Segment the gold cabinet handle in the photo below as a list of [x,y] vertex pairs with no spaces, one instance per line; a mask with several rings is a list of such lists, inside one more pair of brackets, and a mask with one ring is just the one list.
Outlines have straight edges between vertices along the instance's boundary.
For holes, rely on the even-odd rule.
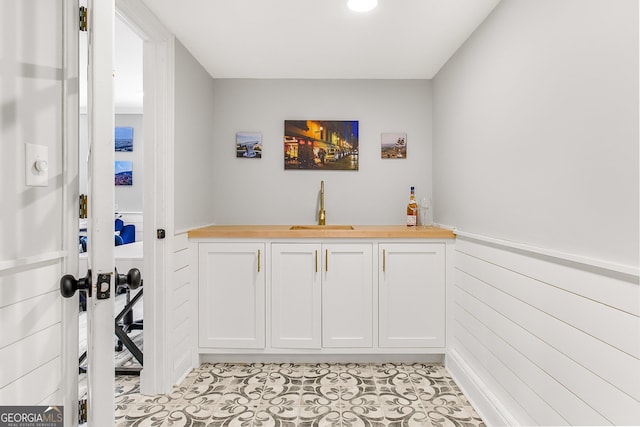
[[317,274],[318,270],[318,250],[315,250],[315,271]]
[[258,256],[257,265],[257,271],[260,272],[261,270],[261,253],[260,249],[258,249],[257,256]]
[[328,249],[326,249],[325,252],[325,272],[328,272]]
[[383,272],[386,272],[386,250],[383,249],[383,264],[382,268]]

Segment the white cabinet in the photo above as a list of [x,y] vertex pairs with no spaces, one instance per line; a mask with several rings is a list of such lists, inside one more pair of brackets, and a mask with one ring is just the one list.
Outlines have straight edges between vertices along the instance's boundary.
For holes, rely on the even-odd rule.
[[245,243],[200,243],[198,252],[199,260],[199,343],[201,347],[218,348],[259,349],[265,348],[265,278],[264,267],[265,243]]
[[199,347],[202,354],[250,354],[254,355],[311,354],[409,354],[442,353],[445,346],[445,297],[448,241],[392,241],[388,238],[380,240],[304,239],[292,241],[264,239],[256,242],[240,239],[229,241],[198,241],[198,290]]
[[321,345],[321,275],[320,271],[321,257],[321,245],[308,243],[296,244],[272,244],[271,251],[272,260],[271,291],[271,346],[277,348],[308,348],[319,349]]
[[359,243],[355,244],[337,243],[323,245],[323,254],[322,317],[322,342],[324,348],[367,348],[373,346],[373,317],[372,244]]
[[271,343],[274,348],[372,348],[373,322],[372,244],[316,244],[312,243],[294,244],[272,244],[271,317]]
[[389,348],[416,347],[445,347],[445,243],[389,243],[379,245],[379,346]]

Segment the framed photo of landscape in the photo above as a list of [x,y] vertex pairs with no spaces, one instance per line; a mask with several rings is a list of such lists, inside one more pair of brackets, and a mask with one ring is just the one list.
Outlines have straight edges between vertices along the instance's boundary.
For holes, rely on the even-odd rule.
[[407,133],[381,133],[381,158],[386,159],[405,159],[407,155]]
[[114,135],[115,135],[115,152],[133,152],[133,127],[116,127]]
[[115,186],[129,186],[133,185],[132,178],[132,161],[115,161]]
[[359,122],[355,120],[340,121],[334,120],[284,120],[284,169],[325,170],[340,170],[357,171],[359,167]]
[[262,134],[258,132],[236,132],[236,158],[262,158]]

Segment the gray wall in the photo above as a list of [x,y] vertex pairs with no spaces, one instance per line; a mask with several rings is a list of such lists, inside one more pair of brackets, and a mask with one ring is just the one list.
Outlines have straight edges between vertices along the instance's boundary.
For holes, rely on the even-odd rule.
[[212,142],[214,105],[213,80],[200,64],[199,64],[177,39],[175,46],[175,147],[174,156],[175,178],[175,230],[183,230],[213,223],[211,189],[211,183],[215,170],[212,166],[213,150]]
[[[212,184],[203,194],[215,200],[215,221],[220,224],[309,224],[317,221],[318,195],[321,180],[325,180],[327,223],[386,224],[404,224],[410,185],[414,185],[418,196],[431,195],[431,81],[422,80],[254,80],[215,79],[214,113],[210,118],[215,126],[210,141],[213,150],[211,165],[215,174]],[[284,170],[283,122],[288,119],[343,120],[358,120],[360,133],[359,171]],[[235,138],[238,131],[262,132],[264,156],[260,159],[236,159]],[[407,132],[408,159],[380,159],[380,136],[381,132]]]
[[636,0],[605,1],[601,0],[550,0],[528,1],[504,0],[436,76],[434,84],[434,188],[436,221],[475,233],[634,266],[638,265],[639,212],[638,137],[638,4]]

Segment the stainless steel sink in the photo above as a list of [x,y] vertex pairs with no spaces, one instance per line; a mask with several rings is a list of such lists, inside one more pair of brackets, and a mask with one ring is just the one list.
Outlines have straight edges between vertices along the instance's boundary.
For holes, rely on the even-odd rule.
[[353,226],[349,225],[295,225],[290,227],[290,230],[354,230]]

